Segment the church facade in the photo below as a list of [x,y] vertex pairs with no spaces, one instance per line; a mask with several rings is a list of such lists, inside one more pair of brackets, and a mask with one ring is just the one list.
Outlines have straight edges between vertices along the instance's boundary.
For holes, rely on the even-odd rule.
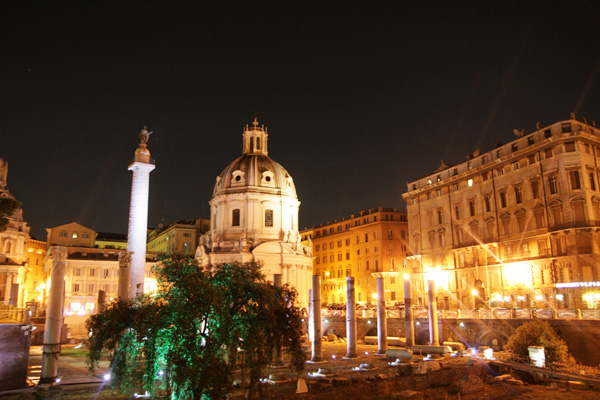
[[201,263],[214,265],[229,262],[258,262],[262,264],[262,270],[268,280],[277,285],[288,283],[297,289],[299,296],[299,306],[308,307],[308,291],[311,285],[312,265],[312,250],[310,245],[302,245],[298,226],[298,213],[300,204],[292,177],[283,167],[268,156],[268,131],[255,120],[251,126],[246,125],[243,134],[243,144],[242,155],[229,164],[217,178],[210,203],[211,215],[209,232],[202,236],[196,254]]

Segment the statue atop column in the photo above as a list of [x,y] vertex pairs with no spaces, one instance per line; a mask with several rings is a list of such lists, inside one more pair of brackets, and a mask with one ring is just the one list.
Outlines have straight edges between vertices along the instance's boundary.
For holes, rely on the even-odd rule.
[[147,144],[150,134],[154,133],[151,130],[150,132],[147,130],[147,126],[144,126],[139,135],[140,139],[140,144]]

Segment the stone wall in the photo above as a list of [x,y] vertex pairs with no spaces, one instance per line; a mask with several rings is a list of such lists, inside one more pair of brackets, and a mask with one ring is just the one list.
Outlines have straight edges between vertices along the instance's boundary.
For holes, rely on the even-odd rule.
[[20,324],[0,324],[0,390],[24,387],[26,383],[29,358],[30,338],[30,332],[26,325]]
[[[530,319],[455,319],[445,318],[439,320],[440,341],[457,341],[465,343],[466,347],[488,346],[500,351],[515,330]],[[577,361],[585,365],[596,366],[600,357],[600,343],[597,339],[600,335],[600,320],[580,320],[546,319],[549,323],[566,343],[570,352]],[[344,337],[346,336],[346,322],[344,317],[322,317],[322,331],[324,336],[331,333]],[[377,318],[358,318],[357,325],[357,338],[362,339],[366,336],[377,336]],[[415,332],[416,344],[426,344],[429,340],[429,321],[424,318],[415,319]],[[401,318],[387,318],[388,336],[394,336],[405,337],[405,321]]]

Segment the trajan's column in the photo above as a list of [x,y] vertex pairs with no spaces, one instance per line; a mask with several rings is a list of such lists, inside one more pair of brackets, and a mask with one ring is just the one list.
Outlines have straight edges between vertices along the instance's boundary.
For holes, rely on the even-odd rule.
[[154,161],[150,157],[150,153],[147,147],[148,138],[151,133],[144,127],[140,134],[140,143],[135,152],[134,160],[128,169],[133,171],[130,206],[128,233],[127,251],[131,253],[131,262],[129,288],[129,298],[133,298],[144,291],[145,266],[146,256],[147,234],[148,205],[149,189],[149,174],[155,168]]

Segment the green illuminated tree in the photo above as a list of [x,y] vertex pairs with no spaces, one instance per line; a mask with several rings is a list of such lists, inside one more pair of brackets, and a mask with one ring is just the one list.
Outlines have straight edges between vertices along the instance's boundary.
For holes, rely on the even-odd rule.
[[528,346],[541,346],[545,348],[545,357],[547,362],[568,362],[570,357],[566,343],[560,338],[547,321],[537,320],[532,320],[521,325],[509,339],[504,349],[520,356],[529,357]]
[[11,216],[14,212],[16,210],[21,206],[21,203],[9,197],[0,197],[0,232],[6,231],[9,221],[6,217]]
[[89,363],[93,370],[104,351],[111,355],[113,377],[124,391],[141,387],[153,395],[157,379],[174,398],[221,398],[232,390],[234,369],[242,367],[249,390],[253,392],[280,345],[291,354],[291,364],[298,370],[303,369],[304,357],[301,347],[301,314],[295,304],[296,292],[290,287],[277,288],[267,283],[257,264],[230,264],[204,268],[188,255],[176,254],[162,260],[155,269],[158,285],[156,294],[143,296],[133,301],[114,302],[104,313],[89,317],[88,328],[92,333],[90,340]]

